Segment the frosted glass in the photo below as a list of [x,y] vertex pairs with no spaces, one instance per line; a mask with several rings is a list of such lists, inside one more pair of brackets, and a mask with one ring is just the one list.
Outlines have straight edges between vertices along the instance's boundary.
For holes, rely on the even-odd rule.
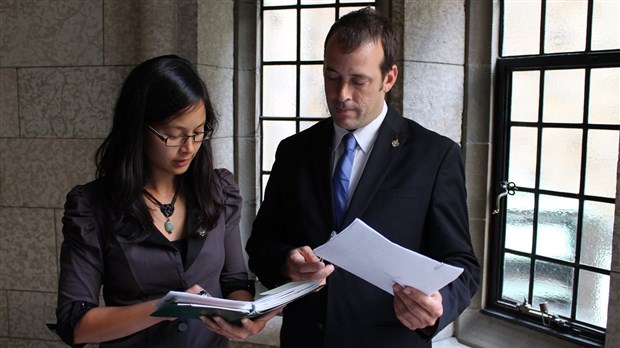
[[590,130],[588,134],[587,148],[585,193],[589,195],[600,196],[612,198],[615,197],[618,154],[619,134],[617,130]]
[[535,122],[538,120],[539,96],[539,83],[540,71],[518,71],[512,73],[511,117],[510,115],[511,121]]
[[289,136],[295,134],[295,121],[263,121],[262,126],[263,126],[262,139],[263,148],[262,169],[267,171],[271,170],[275,158],[275,154],[280,141]]
[[610,242],[613,238],[614,208],[614,204],[589,201],[584,202],[582,235],[581,254],[581,258],[580,263],[586,265],[608,270],[611,268],[612,250],[612,246]]
[[319,122],[318,120],[316,121],[301,121],[300,124],[300,132],[304,130],[309,128],[315,124]]
[[517,187],[524,187],[535,188],[536,163],[537,147],[538,142],[537,137],[537,128],[531,127],[510,127],[510,134],[509,163],[509,180],[515,183]]
[[575,193],[579,192],[581,165],[582,137],[582,131],[578,129],[552,128],[544,128],[542,135],[542,149],[541,160],[540,189],[551,190],[563,192]]
[[587,19],[587,0],[557,0],[555,1],[546,1],[545,43],[544,48],[545,53],[585,51]]
[[578,215],[578,200],[576,199],[545,195],[540,195],[538,216],[537,235],[536,254],[570,262],[575,261],[576,249],[576,242]]
[[593,50],[620,49],[620,2],[616,0],[594,0],[593,5],[593,18],[591,44],[591,49]]
[[543,99],[543,122],[549,122],[572,123],[581,123],[583,120],[584,83],[585,73],[584,69],[570,69],[568,70],[551,70],[545,72],[545,79]]
[[537,309],[540,303],[547,302],[550,312],[563,316],[570,317],[571,311],[574,277],[574,270],[573,268],[543,261],[535,261],[535,270],[532,305]]
[[504,275],[501,299],[505,299],[520,303],[529,297],[530,264],[530,259],[528,258],[508,253],[504,253]]
[[576,318],[578,320],[604,328],[606,328],[607,324],[609,298],[610,284],[610,276],[599,274],[583,270],[581,270],[580,274],[577,299]]
[[[352,12],[356,10],[368,7],[369,6],[359,6],[355,7],[341,7],[339,11],[339,17],[341,17],[348,13]],[[357,2],[355,1],[341,1],[341,3],[351,2]],[[370,7],[374,9],[374,6],[370,6]]]
[[263,12],[263,61],[291,61],[296,60],[297,30],[297,23],[296,10],[293,9],[289,10],[272,10]]
[[262,100],[263,112],[263,116],[275,116],[296,117],[296,70],[295,66],[263,66],[263,96]]
[[502,56],[506,56],[535,54],[539,54],[540,36],[541,5],[540,0],[529,1],[507,0],[504,3],[504,20],[503,27]]
[[528,253],[532,253],[533,235],[533,217],[534,195],[530,193],[522,192],[517,191],[515,195],[511,196],[507,196],[506,232],[505,233],[505,248]]
[[300,67],[300,117],[321,117],[321,118],[329,116],[329,111],[326,102],[323,79],[322,69],[322,65],[304,65]]
[[589,117],[588,122],[595,124],[620,124],[620,68],[600,68],[591,70],[589,100]]
[[263,175],[262,178],[262,195],[261,197],[265,198],[265,190],[270,176],[268,175]]
[[303,5],[307,5],[324,4],[335,4],[335,0],[302,0],[301,3]]
[[263,0],[263,3],[264,7],[275,6],[294,5],[297,3],[297,0]]
[[335,8],[318,8],[316,9],[302,9],[301,12],[300,54],[301,60],[323,60],[324,42],[326,36],[331,26],[335,20]]

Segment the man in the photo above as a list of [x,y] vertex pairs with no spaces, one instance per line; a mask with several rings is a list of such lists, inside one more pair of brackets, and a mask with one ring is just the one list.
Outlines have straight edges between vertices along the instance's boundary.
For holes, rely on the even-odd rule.
[[[250,268],[267,287],[290,281],[327,278],[325,288],[286,306],[281,332],[281,347],[430,347],[432,336],[451,322],[466,308],[479,285],[479,265],[473,252],[469,235],[464,172],[460,149],[454,142],[402,117],[397,111],[387,105],[384,98],[396,81],[399,72],[394,59],[396,44],[389,20],[368,8],[345,15],[332,26],[325,41],[324,62],[325,93],[331,117],[300,133],[285,139],[280,143],[262,204],[246,247]],[[355,219],[359,218],[392,241],[445,263],[464,268],[462,275],[448,286],[428,296],[412,288],[395,284],[393,296],[344,270],[321,262],[311,250],[326,242],[332,231],[340,231]],[[350,174],[341,174],[340,158],[346,158],[341,141],[347,132],[353,134],[351,155],[354,159],[349,165]],[[345,181],[348,196],[339,203],[340,180],[332,181],[332,173]],[[340,222],[340,209],[346,209]]]

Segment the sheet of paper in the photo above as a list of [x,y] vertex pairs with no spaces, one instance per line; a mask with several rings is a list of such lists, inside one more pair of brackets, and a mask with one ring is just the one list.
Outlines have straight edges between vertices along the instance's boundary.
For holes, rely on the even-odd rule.
[[314,249],[315,254],[323,259],[328,261],[367,281],[393,295],[392,285],[395,283],[410,286],[428,294],[440,289],[454,280],[462,273],[463,269],[442,263],[396,244],[390,241],[358,218],[347,227],[324,244]]

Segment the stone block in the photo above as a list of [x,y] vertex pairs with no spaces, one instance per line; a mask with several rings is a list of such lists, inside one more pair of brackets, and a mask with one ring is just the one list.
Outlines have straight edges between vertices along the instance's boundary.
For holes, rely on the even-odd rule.
[[46,325],[56,323],[56,319],[55,312],[57,297],[55,293],[34,292],[24,291],[7,291],[8,295],[9,332],[10,337],[57,341],[59,340],[55,333],[48,329]]
[[57,261],[54,214],[53,209],[19,208],[12,208],[0,207],[0,282],[4,289],[36,291],[56,291],[57,285]]
[[464,61],[465,27],[465,6],[464,1],[444,0],[435,1],[419,0],[410,0],[405,2],[404,36],[405,40],[403,56],[405,61],[411,60],[413,61],[432,62],[463,65]]
[[197,42],[198,48],[197,59],[199,64],[204,64],[217,67],[234,68],[234,49],[235,45],[234,36],[234,2],[230,0],[226,1],[218,0],[219,1],[208,0],[198,2],[198,38]]
[[18,83],[20,102],[19,101],[21,136],[31,138],[104,138],[110,130],[113,115],[114,105],[122,83],[129,71],[127,67],[77,67],[75,68],[31,68],[20,70]]
[[3,1],[1,5],[0,20],[2,27],[0,34],[0,64],[4,67],[54,66],[74,66],[97,65],[102,63],[103,51],[103,21],[101,1],[97,0],[84,0],[80,1]]
[[113,0],[104,0],[103,4],[104,10],[103,20],[104,24],[103,30],[105,39],[104,44],[104,56],[105,64],[110,65],[135,65],[139,63],[141,58],[140,53],[141,46],[140,39],[139,1]]
[[414,120],[425,127],[450,138],[459,144],[461,140],[461,132],[463,108],[463,84],[464,74],[463,67],[450,65],[412,62],[405,62],[404,89],[404,100],[410,101],[404,105],[403,116]]
[[[94,155],[102,140],[84,140],[18,139],[0,139],[0,205],[16,207],[32,207],[63,208],[67,192],[75,185],[82,184],[94,179],[95,168],[94,161]],[[51,229],[45,232],[50,233]]]
[[219,121],[219,125],[215,133],[215,137],[232,137],[234,133],[234,124],[233,91],[233,69],[208,66],[198,64],[197,70],[206,83],[209,95]]
[[18,100],[17,77],[17,69],[7,68],[2,68],[0,71],[0,137],[19,137],[19,117]]

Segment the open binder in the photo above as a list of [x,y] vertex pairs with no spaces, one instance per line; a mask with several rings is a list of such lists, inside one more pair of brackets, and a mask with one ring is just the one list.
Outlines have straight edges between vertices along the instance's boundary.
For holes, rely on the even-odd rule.
[[262,293],[253,301],[244,301],[218,298],[205,295],[193,294],[185,292],[171,291],[155,303],[157,309],[150,316],[161,317],[198,318],[202,316],[212,317],[213,316],[219,316],[229,322],[237,322],[244,318],[250,318],[259,316],[280,307],[322,287],[318,282],[314,280],[307,281],[291,282]]

